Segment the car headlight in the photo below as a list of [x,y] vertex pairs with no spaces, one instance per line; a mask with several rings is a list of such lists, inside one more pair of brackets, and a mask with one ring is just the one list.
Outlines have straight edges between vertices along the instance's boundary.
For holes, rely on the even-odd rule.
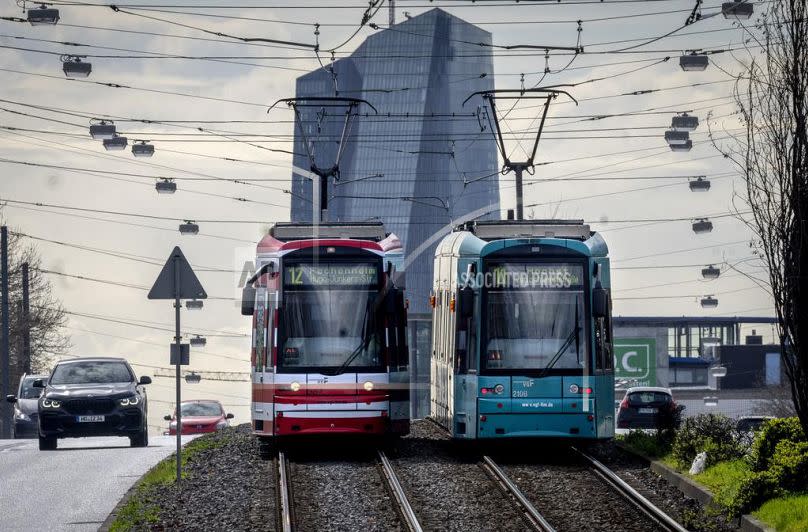
[[220,420],[216,425],[216,430],[221,430],[227,427],[228,425],[227,421],[225,420]]
[[42,400],[42,406],[46,408],[59,408],[61,405],[61,401],[46,398]]
[[30,416],[21,411],[18,410],[14,412],[14,416],[15,420],[26,421],[31,421],[31,420]]
[[139,404],[140,400],[141,400],[139,396],[135,395],[136,396],[128,397],[119,400],[119,404],[122,406],[133,406]]

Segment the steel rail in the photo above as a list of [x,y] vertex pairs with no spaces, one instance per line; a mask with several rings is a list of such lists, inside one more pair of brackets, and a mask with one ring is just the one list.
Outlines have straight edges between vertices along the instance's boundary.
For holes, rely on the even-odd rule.
[[523,510],[526,518],[533,528],[541,532],[555,532],[554,527],[549,523],[526,497],[516,485],[494,461],[489,456],[483,456],[483,469],[487,471],[494,479],[498,484],[502,490],[514,497]]
[[279,499],[279,514],[281,529],[284,532],[293,532],[294,528],[291,487],[291,480],[289,476],[288,463],[284,453],[279,451],[277,463],[278,475]]
[[621,494],[624,498],[638,508],[646,515],[665,529],[674,532],[688,532],[687,529],[680,524],[638,492],[625,481],[600,462],[577,448],[572,447],[589,465],[595,473],[617,492]]
[[406,527],[411,532],[424,532],[412,507],[409,502],[390,462],[383,452],[379,449],[378,454],[380,460],[384,479],[390,489]]

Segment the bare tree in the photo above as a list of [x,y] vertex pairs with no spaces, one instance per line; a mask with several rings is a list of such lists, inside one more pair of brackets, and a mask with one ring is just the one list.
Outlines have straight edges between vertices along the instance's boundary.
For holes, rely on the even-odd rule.
[[[67,319],[64,308],[54,296],[50,282],[42,271],[40,254],[34,245],[25,243],[24,238],[14,231],[9,229],[9,294],[10,310],[9,315],[10,329],[9,340],[12,356],[12,376],[18,376],[22,373],[24,364],[23,349],[23,331],[26,326],[30,327],[30,345],[31,369],[35,372],[45,372],[49,370],[54,358],[66,354],[70,346],[70,341],[64,330]],[[22,310],[22,264],[27,262],[29,270],[29,312],[27,322]]]
[[734,94],[745,133],[717,148],[737,165],[745,178],[745,194],[742,199],[752,214],[742,217],[756,236],[755,247],[767,270],[768,282],[779,324],[778,331],[785,371],[790,383],[791,399],[804,429],[808,430],[808,131],[808,20],[805,0],[775,0],[753,26],[747,27],[747,56],[737,59],[743,68],[736,78]]

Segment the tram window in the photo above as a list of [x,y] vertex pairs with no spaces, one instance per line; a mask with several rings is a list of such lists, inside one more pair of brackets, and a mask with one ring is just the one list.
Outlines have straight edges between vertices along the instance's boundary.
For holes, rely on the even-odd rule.
[[577,369],[585,367],[588,354],[583,306],[583,290],[490,290],[486,305],[486,329],[488,337],[484,342],[483,358],[488,369],[542,369],[551,364],[554,369]]

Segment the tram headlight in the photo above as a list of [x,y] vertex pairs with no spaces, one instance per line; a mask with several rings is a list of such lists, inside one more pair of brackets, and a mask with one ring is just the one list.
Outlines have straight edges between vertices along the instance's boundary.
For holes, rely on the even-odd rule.
[[502,394],[504,391],[504,386],[501,384],[497,384],[493,389],[496,394]]
[[374,386],[373,382],[369,381],[366,381],[363,385],[364,389],[369,392],[373,390]]
[[290,389],[295,392],[299,391],[301,387],[300,383],[299,383],[295,381],[290,384]]

